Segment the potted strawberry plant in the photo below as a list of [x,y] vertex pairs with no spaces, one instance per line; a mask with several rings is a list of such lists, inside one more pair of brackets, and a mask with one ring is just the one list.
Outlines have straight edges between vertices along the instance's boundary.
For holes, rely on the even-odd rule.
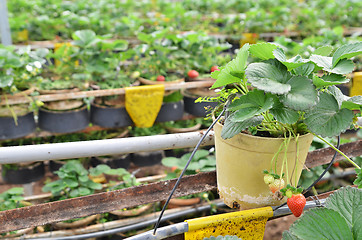
[[0,106],[0,139],[9,139],[22,137],[27,135],[35,130],[36,126],[34,118],[34,112],[37,108],[37,104],[41,104],[40,102],[30,101],[30,104],[23,104],[9,105],[8,100],[20,97],[25,97],[31,99],[30,95],[35,91],[33,85],[41,79],[40,75],[45,63],[44,56],[49,52],[45,49],[32,50],[29,48],[21,48],[17,50],[13,47],[0,47],[0,88],[1,100],[4,104]]
[[[223,87],[219,94],[220,106],[224,106],[226,112],[225,116],[219,116],[221,108],[216,108],[215,114],[221,119],[214,125],[217,166],[217,177],[219,193],[228,206],[244,209],[268,205],[276,205],[284,201],[283,194],[289,197],[297,194],[302,190],[296,189],[298,181],[310,144],[315,136],[325,142],[324,137],[333,137],[353,127],[360,127],[355,124],[361,108],[362,96],[347,97],[334,85],[346,80],[346,75],[353,70],[355,64],[349,59],[362,53],[362,42],[342,46],[331,54],[332,48],[328,46],[318,48],[307,60],[299,56],[287,59],[283,50],[276,45],[269,43],[262,43],[251,45],[245,44],[234,59],[219,71],[213,72],[212,76],[216,81],[212,88]],[[340,153],[359,170],[359,166],[329,143],[328,144]],[[249,53],[258,61],[248,64]]]
[[[78,54],[77,55],[81,63],[77,68],[80,73],[85,76],[88,76],[90,85],[91,88],[96,90],[103,89],[110,89],[128,87],[134,82],[134,79],[129,77],[121,66],[122,61],[124,61],[132,57],[132,53],[129,51],[125,51],[129,44],[124,40],[116,40],[111,42],[104,38],[95,34],[92,30],[81,30],[73,33],[74,45],[78,50]],[[91,122],[102,127],[114,128],[115,127],[123,127],[131,125],[132,122],[125,109],[124,104],[124,95],[111,96],[97,97],[91,102],[90,117]]]
[[[74,45],[68,44],[62,44],[56,51],[47,55],[48,65],[43,74],[44,80],[39,83],[37,87],[40,94],[58,94],[74,92],[87,89],[89,86],[90,76],[84,73],[80,72],[79,66],[78,49]],[[39,128],[46,131],[58,133],[67,133],[81,130],[88,126],[89,122],[88,109],[83,99],[68,99],[66,100],[54,101],[46,102],[39,110],[39,118],[38,122]]]
[[[214,80],[210,77],[210,73],[218,69],[218,65],[222,65],[229,60],[231,56],[219,54],[230,47],[230,44],[224,43],[220,43],[218,39],[207,35],[203,32],[191,32],[179,36],[182,40],[179,44],[180,51],[184,54],[180,57],[179,61],[183,63],[185,70],[186,81],[191,81]],[[194,102],[201,97],[214,97],[218,95],[215,92],[206,87],[201,88],[185,89],[182,90],[184,105],[184,111],[195,116],[201,117],[205,117],[206,115],[205,107],[212,106],[210,107],[215,107],[216,103]]]

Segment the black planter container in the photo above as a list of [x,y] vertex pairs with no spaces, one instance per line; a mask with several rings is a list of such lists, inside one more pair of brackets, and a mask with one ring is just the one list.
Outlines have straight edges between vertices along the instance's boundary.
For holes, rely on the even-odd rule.
[[38,123],[39,127],[43,130],[52,132],[57,133],[67,133],[79,131],[85,128],[89,125],[89,116],[88,111],[86,105],[80,108],[75,110],[59,111],[50,111],[43,108],[39,109],[39,119]]
[[92,103],[91,108],[91,114],[90,118],[92,123],[99,126],[109,128],[116,128],[129,126],[133,124],[133,123],[125,108],[123,107],[107,107]]
[[8,169],[3,167],[2,170],[2,177],[4,182],[11,184],[24,184],[34,182],[39,180],[44,177],[45,173],[45,169],[44,164],[43,162],[39,162],[29,166],[22,166],[18,165],[18,169]]
[[50,172],[54,173],[54,172],[59,170],[64,164],[65,166],[66,161],[57,160],[53,161],[55,160],[50,160],[48,164],[48,165]]
[[130,165],[131,161],[131,154],[122,154],[124,155],[120,155],[109,157],[92,157],[90,161],[91,166],[94,167],[95,167],[100,164],[105,164],[114,169],[119,168],[121,168],[128,169]]
[[184,102],[182,99],[181,101],[175,102],[171,102],[163,103],[161,108],[155,121],[158,122],[174,121],[182,119],[184,112]]
[[184,103],[184,108],[185,112],[197,117],[205,117],[207,114],[207,110],[206,112],[205,108],[210,107],[216,107],[218,103],[216,102],[201,102],[195,103],[195,100],[199,98],[198,96],[194,96],[184,93],[184,99],[183,97]]
[[148,152],[143,152],[133,153],[132,156],[132,162],[137,166],[141,167],[146,166],[150,166],[155,165],[161,163],[161,161],[164,156],[164,153],[161,149],[160,151]]
[[16,125],[13,118],[11,117],[0,117],[0,140],[11,139],[13,139],[23,137],[35,131],[36,127],[36,125],[33,112],[30,112],[22,116],[17,116],[18,125]]

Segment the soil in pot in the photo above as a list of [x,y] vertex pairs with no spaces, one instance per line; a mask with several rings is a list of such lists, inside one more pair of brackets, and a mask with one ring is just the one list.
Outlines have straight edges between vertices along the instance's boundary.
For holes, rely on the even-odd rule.
[[197,121],[197,119],[190,119],[186,120],[175,121],[165,122],[164,124],[164,128],[170,133],[182,133],[196,131],[200,129],[202,125],[201,126],[201,121]]
[[[9,107],[13,110],[8,109],[5,105],[0,107],[0,140],[20,138],[28,135],[36,130],[36,125],[33,112],[29,112],[27,106],[23,105],[14,105]],[[12,115],[11,110],[16,115],[16,122]]]
[[[271,161],[283,142],[284,138],[258,137],[241,133],[230,139],[221,139],[222,124],[216,123],[214,127],[215,133],[215,138],[217,177],[218,189],[220,196],[227,206],[242,209],[247,209],[280,204],[287,199],[280,200],[275,198],[269,188],[264,182],[263,177],[263,171],[271,169]],[[302,135],[298,141],[299,149],[297,152],[297,144],[293,138],[290,142],[286,154],[288,161],[288,175],[293,185],[296,186],[298,181],[311,143],[313,139],[313,134]],[[273,163],[276,167],[278,173],[280,173],[284,155],[284,151],[279,155]],[[298,151],[298,159],[296,156]]]
[[35,162],[37,163],[14,164],[10,164],[2,165],[2,177],[4,182],[11,184],[24,184],[34,182],[39,180],[44,177],[45,173],[45,167],[43,162]]

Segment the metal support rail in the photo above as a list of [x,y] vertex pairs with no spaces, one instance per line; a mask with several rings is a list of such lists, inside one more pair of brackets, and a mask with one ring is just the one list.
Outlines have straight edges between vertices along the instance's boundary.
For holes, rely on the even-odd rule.
[[[96,97],[116,95],[120,95],[125,94],[125,88],[118,88],[114,89],[98,90],[82,91],[66,93],[51,94],[27,97],[11,96],[12,95],[7,96],[7,100],[6,102],[3,96],[0,99],[0,106],[7,104],[11,105],[31,102],[33,100],[39,100],[45,102],[52,101],[56,101],[70,99],[74,99],[92,97]],[[210,87],[216,81],[210,80],[205,81],[185,82],[177,83],[173,83],[165,84],[165,90],[174,90],[194,88],[203,87]]]

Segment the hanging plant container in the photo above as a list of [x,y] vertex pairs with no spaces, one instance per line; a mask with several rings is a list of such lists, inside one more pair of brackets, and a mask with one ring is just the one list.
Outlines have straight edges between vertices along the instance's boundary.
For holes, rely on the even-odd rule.
[[52,107],[49,109],[43,107],[39,109],[39,117],[38,124],[41,129],[47,131],[57,133],[67,133],[79,131],[85,128],[89,125],[89,114],[86,105],[81,101],[79,102],[73,102],[76,108],[54,108]]
[[145,204],[147,205],[142,205],[138,207],[134,208],[127,209],[123,210],[119,210],[111,211],[110,213],[119,217],[119,218],[130,217],[138,216],[149,211],[153,206],[153,204]]
[[[36,124],[34,118],[34,113],[32,112],[24,111],[23,115],[18,113],[16,114],[17,116],[17,124],[11,114],[0,114],[0,140],[11,139],[20,138],[28,135],[36,130]],[[12,106],[12,108],[17,108],[14,106]],[[3,106],[1,109],[4,110]]]
[[[264,183],[263,176],[263,170],[270,169],[271,161],[283,142],[284,138],[279,138],[259,137],[241,133],[229,139],[223,139],[221,136],[222,124],[216,123],[214,127],[215,135],[216,163],[218,191],[225,204],[231,207],[242,209],[247,209],[273,205],[279,205],[283,201],[274,199],[273,195],[268,186]],[[307,134],[299,137],[298,147],[293,137],[288,146],[287,151],[288,171],[288,175],[293,184],[297,185],[311,143],[313,139],[313,134]],[[276,161],[276,172],[279,173],[283,162],[284,150],[278,157]]]
[[213,108],[217,106],[217,102],[201,102],[195,103],[196,100],[200,97],[214,97],[218,95],[213,91],[212,91],[207,88],[199,88],[197,89],[186,89],[182,91],[184,103],[184,107],[185,111],[186,112],[194,116],[201,117],[205,117],[207,114],[206,108]]
[[161,163],[161,161],[164,156],[164,151],[160,150],[159,151],[147,152],[141,152],[133,153],[132,156],[132,163],[139,167],[156,165],[157,164]]
[[99,126],[109,128],[116,128],[130,126],[134,123],[133,122],[125,108],[124,101],[124,95],[112,100],[114,101],[108,100],[108,101],[103,98],[96,98],[94,102],[91,105],[91,111],[90,118],[92,123]]
[[55,223],[53,224],[54,228],[59,229],[69,229],[85,227],[85,226],[89,225],[96,220],[99,216],[98,213],[97,215],[87,216],[89,217],[82,218],[78,220],[70,222],[66,222],[66,221]]
[[182,119],[184,112],[184,104],[183,100],[181,100],[177,102],[165,102],[163,103],[161,108],[155,121],[158,122],[174,121]]
[[[191,206],[195,205],[201,202],[201,198],[197,197],[195,197],[186,199],[180,198],[176,198],[170,199],[170,200],[167,207],[168,209],[184,207]],[[165,201],[163,201],[162,204],[163,206],[165,203]]]
[[45,173],[45,169],[44,164],[43,162],[35,162],[37,163],[15,164],[11,164],[3,165],[2,168],[2,177],[4,181],[5,182],[11,184],[24,184],[34,182],[39,180],[44,177]]
[[104,157],[92,157],[90,161],[91,166],[94,167],[101,164],[105,164],[112,168],[116,169],[117,168],[121,168],[128,169],[130,165],[131,161],[131,154],[123,154],[121,155],[110,156]]
[[[34,113],[28,109],[28,104],[18,104],[16,105],[12,105],[8,106],[4,105],[0,106],[0,140],[20,138],[28,135],[36,130],[36,123],[34,117]],[[6,95],[6,99],[15,99],[18,97],[23,97],[29,95],[34,92],[34,88],[30,88],[24,91],[10,95]],[[6,100],[1,99],[2,102]],[[1,89],[0,92],[1,95]]]
[[196,131],[200,129],[202,125],[194,120],[192,119],[187,120],[173,121],[164,123],[164,128],[170,133],[183,133]]

